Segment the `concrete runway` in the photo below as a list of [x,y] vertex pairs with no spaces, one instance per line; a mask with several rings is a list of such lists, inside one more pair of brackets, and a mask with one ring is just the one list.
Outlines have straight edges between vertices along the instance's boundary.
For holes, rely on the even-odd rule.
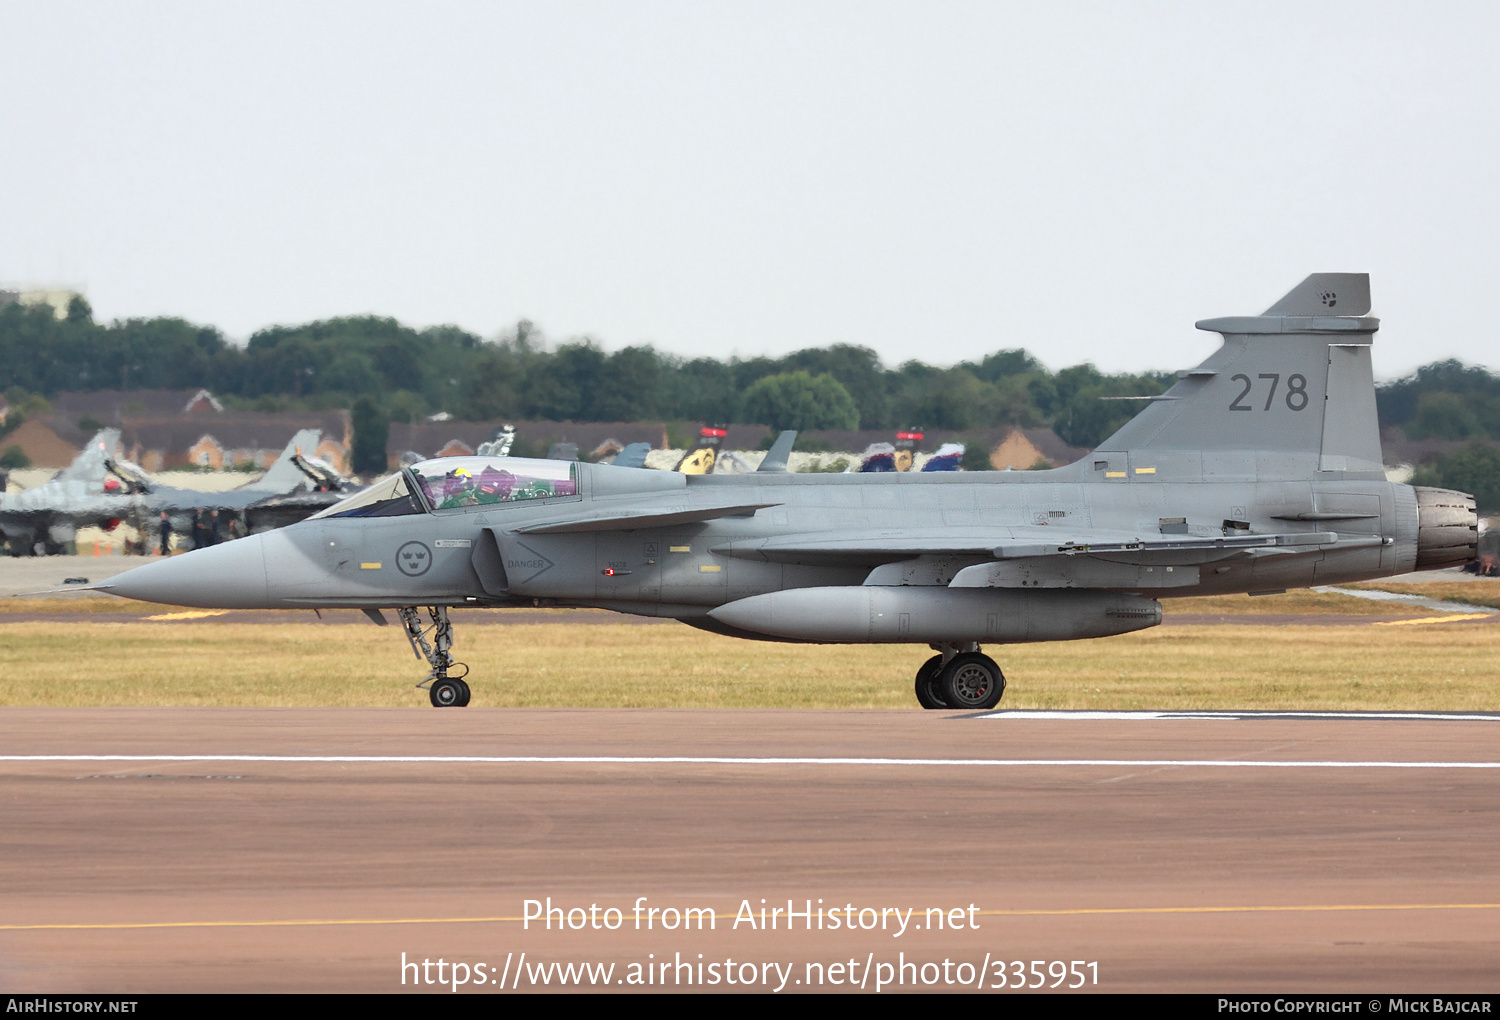
[[[1493,991],[1500,940],[1500,719],[1035,717],[871,711],[0,709],[0,985],[12,991],[437,991],[437,961],[464,963],[468,991],[531,990],[550,963],[614,963],[610,988],[667,960],[669,989],[689,975],[755,977],[752,988],[841,990],[898,978],[927,991],[964,978],[990,989],[1020,961],[1029,984],[1058,960],[1068,982],[1108,991]],[[525,900],[619,912],[618,930],[522,927]],[[633,927],[638,898],[644,908],[714,908],[716,929],[692,930]],[[762,897],[768,909],[812,902],[814,930],[758,927]],[[832,917],[848,914],[882,928],[831,931]],[[915,908],[902,935],[889,908]],[[733,921],[744,903],[758,924]]]

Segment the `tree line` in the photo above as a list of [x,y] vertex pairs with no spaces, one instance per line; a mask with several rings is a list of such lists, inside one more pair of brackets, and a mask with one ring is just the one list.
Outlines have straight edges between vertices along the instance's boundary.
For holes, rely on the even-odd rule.
[[[773,428],[890,430],[911,426],[960,431],[1010,425],[1051,427],[1070,445],[1096,445],[1139,409],[1139,403],[1098,398],[1155,395],[1172,384],[1172,373],[1107,374],[1086,363],[1051,371],[1022,349],[1009,349],[947,367],[912,360],[890,368],[870,349],[848,344],[803,350],[780,357],[683,358],[638,345],[611,352],[589,338],[552,343],[526,320],[492,341],[450,325],[417,330],[389,318],[360,315],[264,329],[237,345],[216,329],[168,317],[96,323],[86,301],[78,297],[61,320],[48,307],[0,306],[0,383],[12,405],[35,412],[35,396],[77,390],[206,387],[233,409],[279,411],[358,407],[365,422],[415,421],[439,410],[467,420],[680,421],[765,424]],[[1400,428],[1410,439],[1500,441],[1500,375],[1452,360],[1429,365],[1376,390],[1381,425]],[[1486,463],[1483,452],[1470,452],[1468,460]]]
[[528,321],[491,341],[450,325],[416,330],[389,318],[358,316],[260,330],[240,346],[216,329],[170,317],[95,323],[86,301],[76,298],[62,320],[45,307],[0,307],[0,389],[24,395],[104,389],[207,387],[232,408],[274,411],[344,408],[367,396],[388,421],[413,421],[442,410],[464,420],[707,421],[803,429],[893,429],[910,426],[963,431],[1004,425],[1051,426],[1068,442],[1085,447],[1100,440],[1134,412],[1129,402],[1099,401],[1098,396],[1153,396],[1171,383],[1170,373],[1106,374],[1087,363],[1052,372],[1023,350],[1000,350],[978,361],[944,367],[913,360],[891,368],[869,349],[844,343],[773,358],[683,358],[638,345],[611,352],[589,338],[551,343]]

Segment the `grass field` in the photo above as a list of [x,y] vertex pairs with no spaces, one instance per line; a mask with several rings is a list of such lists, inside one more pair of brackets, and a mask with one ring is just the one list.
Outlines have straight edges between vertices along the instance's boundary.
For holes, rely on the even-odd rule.
[[1454,582],[1388,583],[1380,582],[1355,584],[1343,586],[1354,589],[1375,590],[1423,596],[1427,598],[1494,608],[1500,608],[1500,583],[1458,581]]
[[[1009,677],[1005,707],[1475,710],[1500,708],[1500,628],[1471,622],[1423,623],[1447,615],[1416,607],[1310,590],[1271,596],[1225,596],[1165,600],[1165,615],[1321,615],[1390,617],[1362,626],[1254,624],[1165,627],[1108,639],[989,648]],[[182,609],[104,597],[0,600],[0,705],[427,706],[426,695],[412,686],[426,668],[413,658],[398,627],[374,628],[351,611],[326,612],[322,625],[300,610],[241,624],[233,613],[186,621]],[[601,611],[552,610],[561,622],[475,625],[508,614],[459,612],[457,658],[470,664],[475,706],[915,708],[910,677],[931,651],[911,646],[812,646],[751,642],[713,636],[675,623],[637,624]],[[1500,585],[1448,583],[1361,585],[1480,605],[1500,605]],[[128,623],[99,617],[123,612],[138,617]]]
[[[1166,627],[1101,640],[989,647],[1010,679],[1004,707],[1474,710],[1500,708],[1500,628],[1482,622],[1345,626],[1229,625]],[[0,624],[0,705],[426,706],[426,695],[411,686],[424,672],[396,627],[381,629],[365,624],[105,622],[75,616]],[[678,624],[580,623],[463,626],[461,615],[456,657],[471,664],[474,706],[915,708],[911,676],[930,652],[910,646],[812,646],[751,642],[709,635]]]

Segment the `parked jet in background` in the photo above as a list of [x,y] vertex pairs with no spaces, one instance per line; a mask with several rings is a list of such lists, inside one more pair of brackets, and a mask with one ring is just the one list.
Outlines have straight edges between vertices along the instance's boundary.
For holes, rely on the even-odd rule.
[[[897,433],[896,443],[873,443],[849,468],[850,472],[867,473],[905,472],[912,470],[921,443],[925,437],[921,430],[907,429]],[[950,442],[942,444],[938,451],[926,460],[920,469],[924,472],[943,471],[958,471],[966,448],[964,444]]]
[[420,462],[308,521],[274,532],[137,568],[94,587],[131,598],[205,608],[359,608],[381,623],[381,609],[397,609],[413,647],[432,667],[423,684],[435,706],[467,704],[470,690],[452,657],[451,607],[596,606],[646,616],[668,617],[717,633],[763,640],[927,645],[938,652],[916,672],[915,695],[926,708],[990,709],[1002,697],[1006,678],[979,645],[1101,637],[1157,625],[1163,597],[1267,591],[1362,580],[1466,562],[1476,554],[1475,500],[1464,493],[1390,483],[1383,473],[1369,350],[1379,320],[1371,318],[1367,275],[1315,273],[1261,315],[1205,320],[1198,327],[1223,335],[1220,348],[1079,462],[1049,471],[690,475],[569,462],[475,457]]
[[[121,435],[117,429],[102,429],[93,436],[69,465],[43,484],[17,493],[0,493],[0,534],[12,556],[28,555],[36,551],[59,552],[66,541],[72,541],[74,524],[66,509],[91,505],[104,497],[116,498],[124,493],[122,482],[111,474],[108,465]],[[111,509],[122,505],[118,501],[110,503]],[[52,527],[57,527],[57,538],[52,538]],[[107,524],[111,517],[107,515],[101,519]],[[88,524],[100,518],[89,516]]]
[[726,426],[705,425],[700,432],[695,448],[687,452],[672,470],[687,475],[712,475],[724,439],[728,434]]
[[[266,474],[234,490],[211,492],[165,486],[136,465],[115,458],[119,430],[105,429],[93,437],[70,466],[42,486],[0,497],[0,525],[12,556],[61,552],[82,527],[96,526],[110,531],[121,522],[129,522],[145,534],[152,533],[161,512],[167,512],[178,535],[190,531],[195,513],[200,510],[244,515],[251,530],[263,530],[302,519],[348,496],[351,487],[333,467],[300,451],[315,449],[321,435],[319,430],[299,430]],[[303,499],[301,504],[276,504],[274,500],[296,494]]]

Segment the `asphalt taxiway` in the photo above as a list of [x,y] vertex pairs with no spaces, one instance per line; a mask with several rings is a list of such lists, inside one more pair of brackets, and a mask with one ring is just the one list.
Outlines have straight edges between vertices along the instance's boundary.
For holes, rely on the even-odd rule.
[[[1470,716],[1037,713],[972,716],[914,711],[3,709],[0,713],[0,986],[23,991],[435,990],[401,960],[464,962],[471,992],[498,994],[498,973],[532,991],[537,964],[611,962],[620,967],[723,961],[787,966],[785,991],[817,972],[825,990],[846,990],[882,963],[935,965],[894,988],[959,989],[927,975],[983,974],[994,991],[996,962],[1025,964],[1094,963],[1101,991],[1492,991],[1500,932],[1500,717]],[[634,904],[650,908],[712,908],[714,929],[634,928]],[[548,899],[583,928],[522,927],[527,901]],[[815,920],[769,930],[742,919],[765,908],[811,907]],[[846,909],[875,927],[817,927],[816,910]],[[622,912],[616,929],[581,920],[590,910]],[[898,935],[888,909],[915,910]]]

